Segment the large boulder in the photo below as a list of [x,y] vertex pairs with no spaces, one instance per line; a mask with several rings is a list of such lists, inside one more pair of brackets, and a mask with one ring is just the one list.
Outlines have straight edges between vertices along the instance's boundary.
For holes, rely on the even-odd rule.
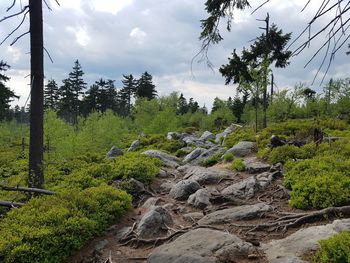
[[173,167],[178,167],[181,161],[180,159],[176,157],[161,151],[157,150],[148,150],[141,153],[143,154],[157,158],[162,161],[168,166]]
[[160,236],[158,235],[162,234],[162,230],[167,229],[167,226],[171,225],[173,222],[171,216],[165,208],[157,206],[159,207],[153,207],[143,216],[138,224],[136,231],[136,232],[140,238],[147,238],[155,236]]
[[241,262],[240,259],[246,259],[251,254],[256,253],[257,249],[249,243],[243,241],[238,237],[232,234],[226,232],[208,229],[203,229],[199,228],[188,232],[179,237],[174,241],[170,243],[162,245],[154,250],[149,257],[147,263],[205,263],[232,262]]
[[106,156],[107,159],[114,159],[115,157],[123,155],[123,151],[119,148],[115,146],[113,146],[109,151]]
[[191,161],[191,164],[200,164],[204,162],[207,159],[211,158],[215,155],[216,155],[220,156],[224,154],[226,150],[226,148],[218,146],[215,146],[203,151],[202,151],[200,155],[198,157]]
[[256,175],[247,178],[237,183],[230,185],[221,191],[222,195],[229,195],[237,198],[244,199],[253,197],[255,193],[262,190],[273,180],[281,173],[278,171],[271,173],[270,172],[266,172]]
[[[266,244],[262,244],[262,247],[270,262],[283,262],[281,261],[277,261],[281,258],[297,258],[308,252],[317,250],[319,247],[319,241],[330,237],[342,231],[349,230],[350,228],[350,219],[345,219],[341,220],[336,220],[330,224],[317,226],[313,226],[306,228],[301,229],[287,237],[283,239],[273,240]],[[295,262],[303,262],[301,261],[292,261]]]
[[199,189],[201,188],[201,187],[198,182],[197,182],[193,180],[181,180],[172,187],[170,191],[169,196],[177,200],[184,201],[182,200],[187,200],[190,195],[194,193]]
[[216,143],[220,143],[223,142],[223,141],[227,136],[228,135],[235,131],[236,130],[240,128],[242,128],[242,126],[237,124],[232,124],[226,128],[223,132],[216,135],[215,140]]
[[228,178],[230,175],[230,173],[222,170],[220,170],[213,168],[207,168],[199,166],[191,166],[187,165],[185,166],[179,167],[180,169],[184,174],[184,179],[188,179],[193,180],[197,182],[202,185],[205,184],[213,184],[218,182],[222,179],[224,178]]
[[228,150],[227,151],[228,153],[232,153],[234,156],[239,157],[243,157],[248,155],[254,152],[256,145],[256,143],[255,142],[245,141],[241,141]]
[[190,195],[187,202],[191,205],[197,208],[202,209],[206,208],[206,207],[211,205],[210,201],[211,193],[206,189],[198,189],[194,194]]
[[127,151],[129,152],[134,151],[140,146],[141,142],[140,140],[136,140],[132,142],[128,150]]
[[183,161],[184,163],[188,163],[194,160],[202,154],[205,150],[204,148],[198,147],[196,148],[187,155],[184,157]]
[[259,160],[258,158],[254,157],[249,157],[251,158],[246,158],[244,161],[245,168],[248,173],[258,173],[265,172],[270,170],[270,165]]
[[264,203],[260,203],[252,205],[246,205],[225,209],[216,211],[212,213],[208,214],[198,221],[198,225],[207,225],[216,224],[229,223],[235,221],[249,219],[259,218],[264,213],[272,211],[273,207]]
[[183,134],[176,132],[168,132],[167,137],[168,140],[179,140],[183,138],[184,136]]
[[201,136],[199,139],[203,141],[212,140],[216,139],[215,138],[215,136],[212,132],[208,131],[205,131]]

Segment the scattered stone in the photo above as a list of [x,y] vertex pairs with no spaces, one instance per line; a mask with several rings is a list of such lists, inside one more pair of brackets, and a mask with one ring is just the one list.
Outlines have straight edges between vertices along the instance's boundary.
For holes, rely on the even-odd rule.
[[247,172],[250,173],[259,173],[267,171],[269,171],[270,167],[270,165],[266,163],[262,162],[257,158],[255,157],[250,157],[252,158],[247,158],[244,160],[244,164]]
[[266,172],[256,175],[252,176],[241,181],[237,183],[231,185],[222,190],[221,193],[224,195],[229,195],[242,199],[247,199],[253,197],[255,193],[262,190],[273,180],[281,173],[278,171],[271,173],[270,172]]
[[[330,224],[317,226],[313,226],[306,228],[301,229],[287,237],[283,239],[273,240],[266,244],[262,244],[262,247],[268,258],[272,262],[283,262],[281,261],[276,261],[277,259],[298,257],[308,252],[317,250],[319,246],[319,241],[330,237],[339,232],[350,229],[350,219],[345,219],[341,220],[336,220]],[[292,262],[303,262],[301,261],[289,261]]]
[[223,155],[226,151],[226,148],[224,148],[220,146],[215,146],[211,148],[204,151],[195,159],[190,163],[192,164],[196,164],[196,165],[200,164],[205,161],[205,160],[210,158],[214,156],[215,155],[219,155],[219,156]]
[[148,150],[141,153],[150,156],[155,157],[162,161],[167,165],[171,167],[178,167],[180,162],[180,159],[176,157],[161,151],[157,150]]
[[158,172],[157,177],[162,178],[167,178],[168,176],[168,174],[165,170],[161,169],[160,168],[159,174]]
[[128,185],[128,191],[131,195],[135,197],[139,197],[143,194],[148,192],[147,190],[146,192],[145,185],[143,183],[133,178],[131,178],[127,181]]
[[218,143],[222,143],[225,138],[230,134],[236,130],[240,128],[242,128],[242,126],[237,124],[231,124],[230,126],[226,128],[223,132],[216,135],[215,139],[215,143],[220,144]]
[[140,140],[136,140],[132,142],[128,150],[127,151],[129,152],[134,151],[140,146],[141,142]]
[[273,207],[264,203],[259,203],[252,205],[245,205],[231,208],[222,210],[219,210],[212,213],[208,214],[198,221],[198,225],[207,225],[224,223],[228,223],[234,221],[249,219],[259,218],[264,213],[272,211]]
[[201,136],[199,139],[200,140],[205,141],[209,140],[213,140],[215,139],[215,135],[209,131],[205,131]]
[[228,150],[226,151],[233,154],[234,156],[239,157],[243,157],[248,155],[254,152],[256,144],[255,142],[246,141],[242,141],[240,142]]
[[186,163],[193,161],[195,159],[201,155],[205,150],[206,149],[202,148],[198,147],[199,148],[195,148],[194,150],[184,157],[183,162]]
[[202,209],[206,208],[206,207],[211,205],[210,201],[211,193],[206,189],[198,189],[194,194],[190,195],[187,202],[191,205],[197,208]]
[[123,239],[129,235],[132,230],[132,227],[130,226],[128,227],[124,227],[118,230],[116,234],[116,239],[119,241]]
[[94,248],[95,251],[101,251],[105,246],[109,244],[109,241],[105,239],[103,240],[102,240],[98,242],[97,243]]
[[201,187],[198,182],[197,182],[193,180],[182,180],[180,181],[174,185],[170,191],[169,196],[177,200],[184,201],[182,200],[187,200],[190,195],[194,193],[199,189],[201,188]]
[[167,137],[168,140],[177,140],[182,139],[183,135],[181,133],[175,132],[168,132]]
[[224,178],[228,178],[230,175],[230,173],[225,171],[220,170],[213,168],[207,168],[199,166],[182,166],[180,169],[181,172],[184,173],[184,179],[190,179],[195,181],[202,185],[205,184],[214,184],[218,182],[222,179]]
[[176,184],[170,181],[165,181],[167,182],[164,182],[160,185],[159,190],[160,188],[161,192],[165,193],[169,193],[172,188],[172,187]]
[[191,212],[193,213],[188,213],[183,215],[183,216],[185,220],[193,223],[199,220],[204,217],[204,214],[201,212]]
[[201,140],[198,139],[200,138],[195,137],[195,136],[186,134],[182,139],[186,144],[190,146],[193,145],[197,147],[202,147],[206,144]]
[[161,198],[157,197],[151,197],[147,199],[141,207],[144,210],[149,210],[154,207],[158,205],[161,201]]
[[203,229],[199,228],[188,232],[179,237],[174,241],[156,248],[151,254],[148,259],[148,263],[162,263],[166,262],[181,263],[206,263],[229,262],[236,262],[240,257],[247,258],[248,254],[254,253],[257,249],[250,244],[241,240],[241,239],[234,235],[226,232],[208,229]]
[[158,236],[160,235],[162,230],[166,230],[168,225],[172,225],[173,222],[171,216],[165,208],[157,206],[159,207],[154,207],[143,216],[140,221],[137,227],[136,232],[140,238],[149,238],[154,236]]
[[297,257],[282,257],[284,258],[280,258],[274,259],[268,262],[273,263],[308,263],[308,261],[305,261]]
[[115,157],[123,155],[123,151],[119,148],[115,146],[113,146],[109,151],[106,156],[107,159],[114,159]]

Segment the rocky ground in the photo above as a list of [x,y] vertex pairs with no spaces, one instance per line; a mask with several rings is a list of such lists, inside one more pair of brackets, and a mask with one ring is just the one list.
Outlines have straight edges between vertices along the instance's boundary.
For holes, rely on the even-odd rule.
[[[242,142],[230,149],[226,149],[220,145],[221,138],[234,131],[235,126],[231,126],[222,134],[214,135],[206,131],[200,138],[173,133],[168,134],[169,139],[181,139],[194,148],[187,147],[188,155],[182,159],[154,150],[146,151],[145,154],[156,156],[167,164],[150,187],[145,187],[139,182],[134,182],[136,191],[134,209],[118,223],[109,228],[104,235],[94,239],[68,261],[80,263],[120,262],[181,263],[234,262],[280,262],[289,263],[308,262],[308,255],[317,249],[319,239],[325,239],[338,232],[350,228],[350,219],[336,219],[329,217],[325,220],[324,214],[330,214],[328,210],[316,211],[302,211],[288,207],[289,191],[282,186],[282,169],[280,165],[272,166],[256,158],[253,152],[254,142]],[[223,154],[230,151],[234,156],[243,157],[246,168],[244,172],[231,171],[230,164],[222,163],[209,168],[198,166],[202,161],[216,154]]]

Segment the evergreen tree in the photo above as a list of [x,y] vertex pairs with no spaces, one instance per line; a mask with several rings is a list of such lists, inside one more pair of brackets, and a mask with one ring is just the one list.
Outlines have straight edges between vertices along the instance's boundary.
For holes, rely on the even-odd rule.
[[217,97],[215,97],[213,102],[213,106],[211,111],[212,113],[216,111],[221,108],[224,108],[225,106],[225,102]]
[[128,75],[123,75],[123,81],[122,79],[123,86],[121,90],[120,89],[119,94],[118,99],[119,97],[120,114],[123,116],[127,116],[130,115],[131,109],[131,102],[132,98],[135,94],[137,88],[138,82],[133,76],[132,74]]
[[136,96],[139,98],[146,98],[150,100],[156,97],[157,96],[157,92],[155,88],[155,86],[152,81],[152,77],[147,71],[143,73],[138,81],[137,87],[136,90]]
[[[13,99],[14,98],[19,98],[19,97],[15,95],[15,93],[8,88],[5,84],[9,79],[10,78],[5,75],[0,73],[0,121],[4,120],[5,119],[10,119],[11,116],[10,111],[10,103]],[[6,71],[11,67],[1,60],[0,63],[0,72],[5,71]]]
[[77,59],[74,63],[73,70],[69,73],[69,77],[63,81],[63,86],[60,87],[61,103],[60,102],[59,112],[66,120],[73,123],[77,123],[77,118],[81,111],[81,102],[80,97],[85,93],[83,92],[86,88],[86,84],[83,79],[84,72],[82,71],[82,67]]
[[241,121],[241,117],[243,113],[244,107],[245,105],[238,95],[235,97],[230,108],[233,114],[236,118],[237,122],[240,123]]
[[189,107],[188,106],[186,98],[184,97],[182,93],[181,92],[179,99],[178,97],[177,110],[177,114],[182,115],[188,112]]
[[54,79],[50,79],[47,84],[44,89],[44,110],[52,109],[55,110],[58,108],[59,96],[59,89],[57,84],[55,80]]
[[193,101],[195,100],[192,98],[189,99],[188,108],[191,113],[194,113],[198,111],[199,107],[199,105],[197,101]]

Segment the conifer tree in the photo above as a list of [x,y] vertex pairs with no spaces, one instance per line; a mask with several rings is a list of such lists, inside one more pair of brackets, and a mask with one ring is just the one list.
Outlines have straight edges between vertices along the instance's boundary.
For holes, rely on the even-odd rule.
[[155,88],[155,86],[152,81],[152,77],[147,71],[143,73],[138,81],[137,87],[136,90],[136,96],[139,98],[146,98],[150,100],[156,97],[157,96],[157,92]]
[[188,112],[188,106],[186,98],[184,97],[182,93],[181,92],[179,99],[178,97],[177,110],[177,114],[182,115]]
[[[10,78],[5,75],[0,73],[0,121],[11,118],[10,117],[10,103],[13,99],[14,98],[18,98],[13,91],[10,90],[5,84],[9,79]],[[0,72],[8,70],[11,67],[1,60],[0,63]]]
[[50,79],[44,88],[44,110],[52,109],[53,110],[57,110],[59,101],[59,89],[57,84],[55,80],[54,79]]
[[126,116],[130,115],[131,109],[131,102],[132,98],[135,94],[137,88],[138,82],[133,76],[134,75],[131,74],[127,75],[123,75],[123,81],[122,79],[123,86],[119,93],[120,112],[122,116]]

